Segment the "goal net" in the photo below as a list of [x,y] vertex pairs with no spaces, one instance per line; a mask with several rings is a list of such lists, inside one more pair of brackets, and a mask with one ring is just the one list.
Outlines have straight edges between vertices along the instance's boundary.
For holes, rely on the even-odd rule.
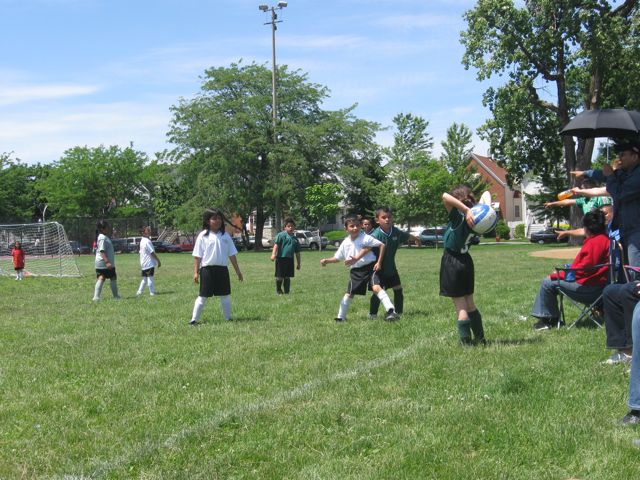
[[56,222],[44,222],[44,223],[0,225],[0,275],[11,275],[15,273],[11,253],[16,241],[20,242],[25,254],[25,265],[24,272],[26,276],[80,277],[81,275],[63,226]]

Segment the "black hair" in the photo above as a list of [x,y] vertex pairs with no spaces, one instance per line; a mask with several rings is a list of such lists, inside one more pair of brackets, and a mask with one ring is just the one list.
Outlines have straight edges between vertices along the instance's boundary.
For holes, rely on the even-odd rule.
[[376,218],[382,213],[390,214],[392,215],[393,214],[392,209],[388,206],[381,206],[377,208],[375,212],[375,216]]
[[605,218],[604,213],[598,209],[594,209],[585,214],[583,218],[583,226],[585,230],[592,235],[595,235],[603,233],[606,231]]
[[14,243],[14,248],[19,250],[23,250],[22,245],[20,241],[16,240]]
[[110,225],[110,223],[106,220],[102,219],[97,221],[96,226],[95,240],[97,240],[97,239],[99,235],[103,230],[107,229]]
[[225,232],[225,224],[231,224],[225,217],[223,213],[220,209],[214,208],[207,208],[203,214],[203,229],[207,231],[208,235],[210,231],[209,220],[213,217],[218,216],[221,220],[221,226],[220,231],[223,235]]
[[290,217],[286,217],[283,224],[285,226],[289,224],[291,224],[295,227],[296,226],[295,221]]
[[477,202],[471,190],[468,186],[464,185],[459,185],[450,190],[449,194],[461,202],[466,206],[470,208],[474,206]]
[[357,223],[355,224],[361,223],[360,219],[355,215],[350,215],[344,218],[344,223],[345,229],[351,223]]

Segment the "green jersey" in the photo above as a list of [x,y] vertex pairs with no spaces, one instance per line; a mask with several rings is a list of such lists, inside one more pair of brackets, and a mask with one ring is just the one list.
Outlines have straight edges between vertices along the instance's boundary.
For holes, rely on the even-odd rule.
[[277,251],[277,257],[284,257],[293,258],[295,253],[300,251],[300,246],[296,236],[290,235],[285,231],[281,231],[283,232],[278,233],[274,241],[274,243],[278,246]]
[[372,231],[370,235],[385,244],[385,251],[382,263],[382,270],[383,274],[389,276],[398,272],[395,263],[395,256],[399,246],[406,242],[410,237],[409,233],[400,230],[394,226],[388,234],[379,227]]
[[611,197],[606,197],[599,196],[588,198],[584,197],[580,197],[576,199],[576,206],[580,207],[584,215],[594,209],[599,209],[602,205],[611,205]]
[[476,234],[468,225],[465,219],[465,215],[455,208],[453,208],[449,213],[449,221],[444,236],[444,247],[449,250],[454,252],[463,254],[468,252],[471,240]]

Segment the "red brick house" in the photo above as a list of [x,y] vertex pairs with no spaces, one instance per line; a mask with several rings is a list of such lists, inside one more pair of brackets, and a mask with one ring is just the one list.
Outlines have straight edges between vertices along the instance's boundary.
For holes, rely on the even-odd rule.
[[470,157],[470,166],[473,166],[477,172],[490,186],[489,190],[492,196],[493,202],[492,206],[500,213],[500,217],[511,226],[523,222],[523,212],[522,195],[520,190],[520,186],[515,186],[516,190],[512,190],[507,183],[506,178],[506,170],[498,165],[494,160],[488,157],[472,153]]

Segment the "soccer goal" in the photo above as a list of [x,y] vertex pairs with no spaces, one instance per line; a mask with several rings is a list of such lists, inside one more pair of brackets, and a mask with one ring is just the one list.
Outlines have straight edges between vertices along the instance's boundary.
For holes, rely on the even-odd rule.
[[80,277],[80,273],[65,231],[62,225],[56,222],[45,222],[43,223],[0,225],[0,275],[12,275],[14,271],[11,253],[16,241],[20,242],[25,253],[25,267],[24,271],[26,276]]

